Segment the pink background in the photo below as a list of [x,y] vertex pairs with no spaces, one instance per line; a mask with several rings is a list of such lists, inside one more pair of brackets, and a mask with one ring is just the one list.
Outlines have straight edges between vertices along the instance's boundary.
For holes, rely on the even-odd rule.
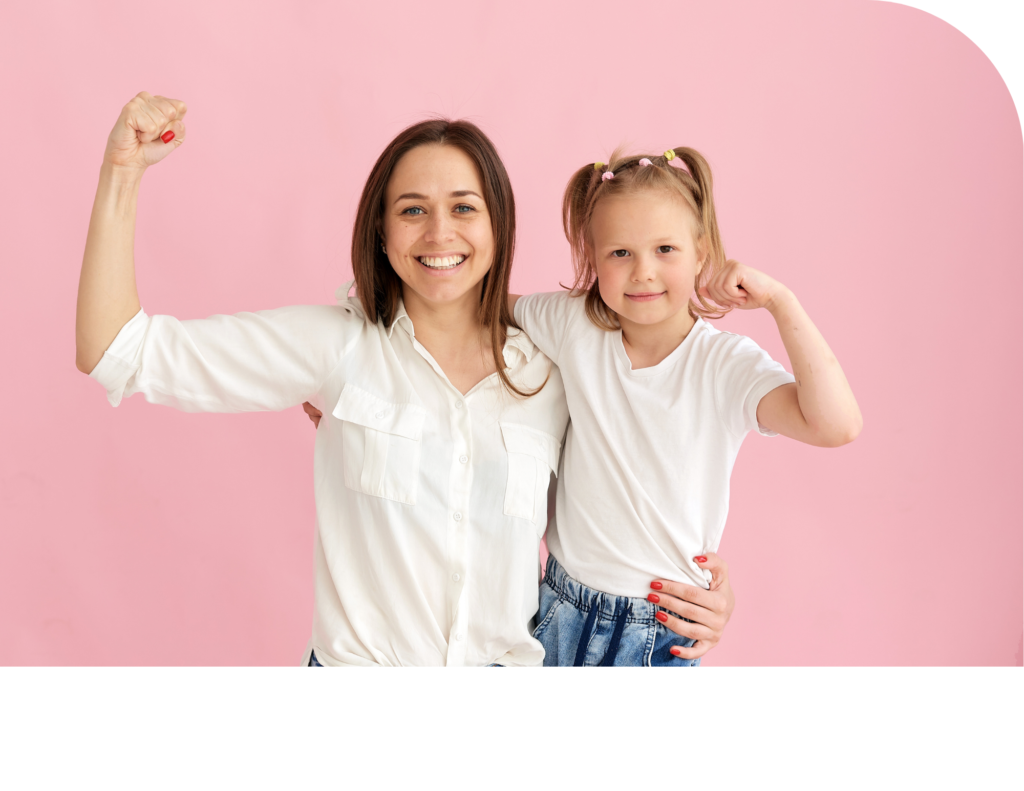
[[[751,436],[735,467],[731,516],[720,550],[731,566],[739,603],[722,644],[704,659],[707,665],[1020,665],[1022,661],[1022,145],[1020,124],[1008,91],[987,58],[956,29],[918,10],[879,2],[530,2],[497,4],[303,3],[300,10],[271,9],[271,3],[8,3],[0,13],[0,84],[5,120],[2,130],[0,348],[0,664],[295,664],[307,641],[312,613],[312,427],[298,408],[280,414],[186,415],[131,399],[111,410],[101,388],[74,368],[74,313],[78,271],[103,143],[122,105],[141,89],[186,100],[189,142],[145,177],[136,248],[140,294],[147,311],[187,317],[331,300],[334,288],[349,276],[348,245],[357,196],[374,158],[399,129],[433,112],[473,119],[493,137],[511,173],[521,213],[514,291],[554,290],[570,273],[558,212],[562,188],[573,169],[625,142],[650,152],[687,144],[705,152],[714,167],[718,207],[727,253],[780,279],[798,294],[839,357],[861,403],[866,429],[854,445],[833,451]],[[786,358],[770,316],[738,313],[718,325],[750,335],[777,357]]]

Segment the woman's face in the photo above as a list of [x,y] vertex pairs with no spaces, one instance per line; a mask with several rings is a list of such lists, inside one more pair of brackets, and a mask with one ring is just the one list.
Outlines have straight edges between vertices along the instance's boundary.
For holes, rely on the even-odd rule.
[[427,144],[405,153],[395,167],[386,190],[384,217],[384,241],[391,266],[405,284],[403,296],[407,306],[418,300],[437,306],[463,303],[475,312],[479,304],[483,278],[492,266],[495,242],[480,175],[474,161],[460,149],[453,146]]

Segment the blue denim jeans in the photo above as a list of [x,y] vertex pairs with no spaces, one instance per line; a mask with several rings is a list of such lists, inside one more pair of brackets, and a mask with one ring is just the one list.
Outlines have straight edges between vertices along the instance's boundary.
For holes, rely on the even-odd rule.
[[311,651],[310,660],[307,666],[310,667],[323,667],[321,663],[316,658],[315,652]]
[[669,652],[673,646],[690,647],[695,641],[672,632],[654,617],[663,608],[644,599],[610,595],[590,588],[569,576],[553,556],[549,555],[545,576],[540,589],[539,621],[533,635],[545,648],[544,666],[699,666],[700,658],[689,660],[676,657]]

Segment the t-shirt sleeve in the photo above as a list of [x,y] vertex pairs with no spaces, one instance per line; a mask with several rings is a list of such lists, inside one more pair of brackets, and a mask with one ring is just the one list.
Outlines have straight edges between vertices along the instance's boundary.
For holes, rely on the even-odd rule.
[[514,315],[516,320],[537,347],[550,359],[557,364],[559,356],[568,326],[574,315],[583,309],[584,299],[571,297],[567,291],[554,292],[540,293],[523,296],[515,304]]
[[756,414],[760,400],[773,389],[795,381],[794,376],[773,359],[751,339],[745,336],[722,333],[723,343],[716,360],[715,381],[715,395],[719,414],[732,433],[741,435],[754,430],[765,436],[777,436],[775,432],[757,423]]
[[316,394],[329,374],[336,368],[367,326],[359,312],[343,306],[292,306],[260,312],[213,316],[207,319],[182,321],[170,316],[148,316],[141,310],[123,327],[90,375],[105,387],[111,405],[117,406],[122,398],[141,392],[147,401],[172,406],[184,411],[227,412],[278,410],[302,403]]

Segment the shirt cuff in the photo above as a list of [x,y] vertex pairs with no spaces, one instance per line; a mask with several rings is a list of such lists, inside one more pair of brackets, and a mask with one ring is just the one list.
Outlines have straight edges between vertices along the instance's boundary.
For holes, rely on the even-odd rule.
[[149,322],[149,318],[140,307],[139,312],[123,326],[94,369],[89,375],[106,388],[109,403],[115,407],[119,405],[128,382],[133,378],[139,366],[138,358]]

